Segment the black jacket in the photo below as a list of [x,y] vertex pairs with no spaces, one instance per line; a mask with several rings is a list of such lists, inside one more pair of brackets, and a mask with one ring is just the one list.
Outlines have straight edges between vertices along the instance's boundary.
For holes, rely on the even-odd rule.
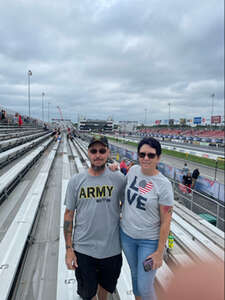
[[192,178],[197,179],[200,174],[201,173],[197,170],[199,169],[195,169],[192,174]]

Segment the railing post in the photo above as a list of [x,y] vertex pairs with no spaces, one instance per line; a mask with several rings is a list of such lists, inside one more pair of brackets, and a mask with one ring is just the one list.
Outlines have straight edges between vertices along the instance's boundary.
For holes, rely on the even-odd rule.
[[193,196],[194,192],[191,188],[191,207],[190,208],[192,212],[193,210]]
[[220,210],[218,202],[216,205],[217,205],[217,209],[216,222],[216,227],[219,227],[219,212]]

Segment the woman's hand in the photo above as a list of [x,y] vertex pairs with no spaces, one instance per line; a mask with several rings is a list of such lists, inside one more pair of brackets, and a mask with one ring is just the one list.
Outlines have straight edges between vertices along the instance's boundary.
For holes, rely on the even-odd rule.
[[162,254],[157,251],[156,251],[147,257],[146,258],[146,259],[151,257],[153,261],[153,266],[152,270],[158,269],[158,268],[162,266],[163,260],[163,254]]

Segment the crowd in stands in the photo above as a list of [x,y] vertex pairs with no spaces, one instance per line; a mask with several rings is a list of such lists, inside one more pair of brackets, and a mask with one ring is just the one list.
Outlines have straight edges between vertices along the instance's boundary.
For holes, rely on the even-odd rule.
[[164,137],[171,137],[169,138],[178,137],[183,137],[187,138],[189,137],[210,138],[219,138],[224,139],[224,130],[220,129],[210,128],[198,129],[200,128],[178,128],[174,129],[170,128],[166,127],[168,128],[146,128],[140,129],[139,128],[138,133],[142,135],[145,134],[150,135],[152,134],[156,136],[158,135]]
[[182,170],[183,176],[182,180],[183,178],[182,184],[186,187],[184,191],[185,191],[189,193],[191,192],[191,189],[194,189],[196,182],[200,174],[199,169],[197,168],[192,171],[194,172],[191,172],[186,162],[185,161],[184,166]]
[[7,111],[7,110],[0,108],[0,123],[5,124],[13,124],[18,125],[20,128],[22,125],[29,124],[36,127],[38,126],[40,122],[36,119],[32,118],[27,117],[29,116],[19,114],[18,112]]

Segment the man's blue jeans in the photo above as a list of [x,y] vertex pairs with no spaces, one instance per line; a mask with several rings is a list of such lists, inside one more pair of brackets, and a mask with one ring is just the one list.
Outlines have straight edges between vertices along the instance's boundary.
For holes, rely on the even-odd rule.
[[120,233],[122,248],[126,257],[131,270],[133,290],[134,296],[141,296],[143,300],[157,300],[154,287],[154,281],[156,270],[147,272],[144,271],[143,265],[143,261],[151,254],[157,250],[158,244],[158,240],[134,239],[125,234],[121,228]]

